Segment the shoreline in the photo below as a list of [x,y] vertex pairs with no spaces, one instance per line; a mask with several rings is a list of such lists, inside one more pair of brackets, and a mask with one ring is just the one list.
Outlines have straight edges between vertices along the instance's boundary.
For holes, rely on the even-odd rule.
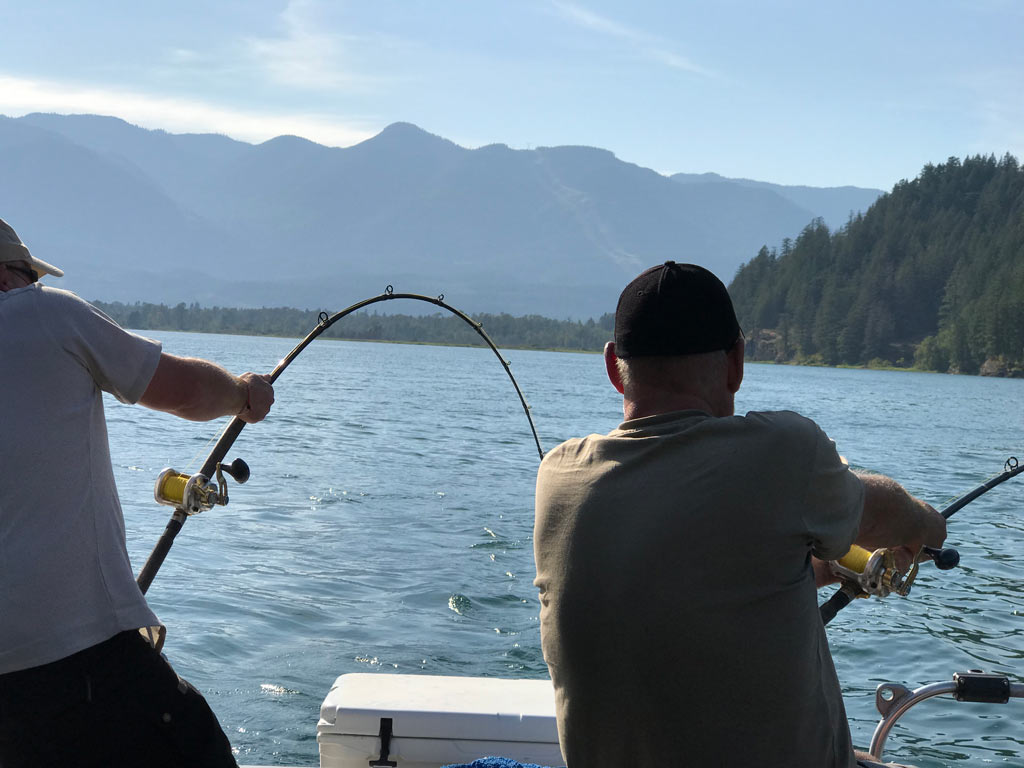
[[[830,365],[822,363],[792,360],[788,361],[760,360],[747,357],[744,364],[792,366],[819,368],[905,372],[942,375],[963,376],[976,376],[986,378],[1015,379],[1024,379],[1024,371],[1013,371],[1004,375],[985,373],[965,373],[957,371],[934,371],[913,366],[881,365],[862,365],[842,364]],[[391,339],[371,339],[324,335],[320,338],[325,341],[343,341],[359,343],[374,343],[488,349],[485,344]],[[226,331],[187,330],[167,328],[127,329],[140,334],[154,331],[161,332],[206,334],[232,336],[275,338],[300,340],[305,337],[282,334],[258,333],[249,333]],[[600,355],[603,351],[588,349],[526,346],[522,345],[501,345],[495,342],[498,350],[549,352],[576,354]]]
[[984,378],[1015,379],[1024,379],[1024,371],[1018,370],[1012,370],[1004,375],[983,372],[973,373],[967,373],[959,371],[937,371],[914,366],[880,365],[867,364],[863,365],[841,364],[832,365],[814,362],[762,360],[746,358],[745,364],[793,366],[840,369],[905,372],[957,376],[974,376]]

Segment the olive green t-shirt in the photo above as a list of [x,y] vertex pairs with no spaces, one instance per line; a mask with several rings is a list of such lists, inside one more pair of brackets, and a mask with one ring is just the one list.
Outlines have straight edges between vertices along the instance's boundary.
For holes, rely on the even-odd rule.
[[832,560],[846,553],[858,530],[863,503],[863,484],[841,461],[831,440],[811,421],[792,412],[765,412],[719,419],[693,410],[626,421],[611,433],[566,441],[545,457],[538,474],[534,547],[540,596],[542,646],[555,688],[560,743],[569,768],[671,765],[848,768],[855,763],[840,689],[819,615],[810,555]]

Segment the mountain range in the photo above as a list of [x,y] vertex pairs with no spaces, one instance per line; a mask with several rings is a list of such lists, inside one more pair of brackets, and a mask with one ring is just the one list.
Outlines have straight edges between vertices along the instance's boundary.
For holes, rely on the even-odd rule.
[[333,310],[393,286],[396,291],[440,295],[463,310],[585,319],[613,311],[620,288],[642,268],[669,259],[702,263],[727,282],[762,247],[795,237],[816,217],[836,229],[883,194],[880,190],[784,186],[707,174],[666,175],[623,161],[604,149],[570,146],[518,150],[499,144],[469,150],[408,123],[393,123],[373,138],[348,148],[329,148],[295,136],[282,136],[256,145],[213,134],[176,134],[140,128],[112,116],[33,114],[18,118],[0,117],[0,151],[6,180],[0,187],[0,212],[39,257],[63,267],[66,277],[48,282],[103,301],[196,302],[204,306],[287,306]]

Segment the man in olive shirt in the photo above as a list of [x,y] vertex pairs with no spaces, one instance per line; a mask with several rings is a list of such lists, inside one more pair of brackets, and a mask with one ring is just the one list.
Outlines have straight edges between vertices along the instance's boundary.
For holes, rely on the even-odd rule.
[[669,262],[644,272],[623,291],[616,313],[615,339],[604,350],[608,377],[624,398],[624,422],[611,433],[566,441],[543,459],[537,482],[535,544],[543,648],[555,689],[560,742],[568,768],[680,765],[850,768],[856,764],[840,690],[817,605],[816,586],[827,579],[820,562],[841,557],[854,542],[870,547],[940,545],[946,533],[942,517],[887,478],[851,473],[817,424],[793,412],[734,413],[734,396],[742,381],[744,343],[726,288],[708,270]]

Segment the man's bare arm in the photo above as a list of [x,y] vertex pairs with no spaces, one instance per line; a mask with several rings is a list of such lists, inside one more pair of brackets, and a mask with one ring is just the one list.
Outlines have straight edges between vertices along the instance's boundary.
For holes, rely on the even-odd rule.
[[[923,545],[940,547],[946,536],[946,521],[933,507],[909,494],[899,483],[886,476],[857,472],[865,491],[861,525],[854,543],[866,549],[893,548],[897,550],[897,561],[901,567],[908,567]],[[812,556],[811,562],[817,588],[840,581],[827,562]]]
[[923,545],[940,547],[946,536],[946,521],[933,507],[909,494],[900,484],[888,477],[881,475],[857,472],[864,486],[864,506],[860,527],[854,543],[867,549],[874,549],[882,547],[904,547],[916,554]]
[[184,358],[162,352],[156,371],[139,403],[147,407],[170,413],[185,419],[195,421],[206,421],[229,415],[237,415],[248,423],[258,422],[265,417],[274,401],[273,388],[269,382],[269,376],[251,373],[235,376],[214,363],[196,358]]

